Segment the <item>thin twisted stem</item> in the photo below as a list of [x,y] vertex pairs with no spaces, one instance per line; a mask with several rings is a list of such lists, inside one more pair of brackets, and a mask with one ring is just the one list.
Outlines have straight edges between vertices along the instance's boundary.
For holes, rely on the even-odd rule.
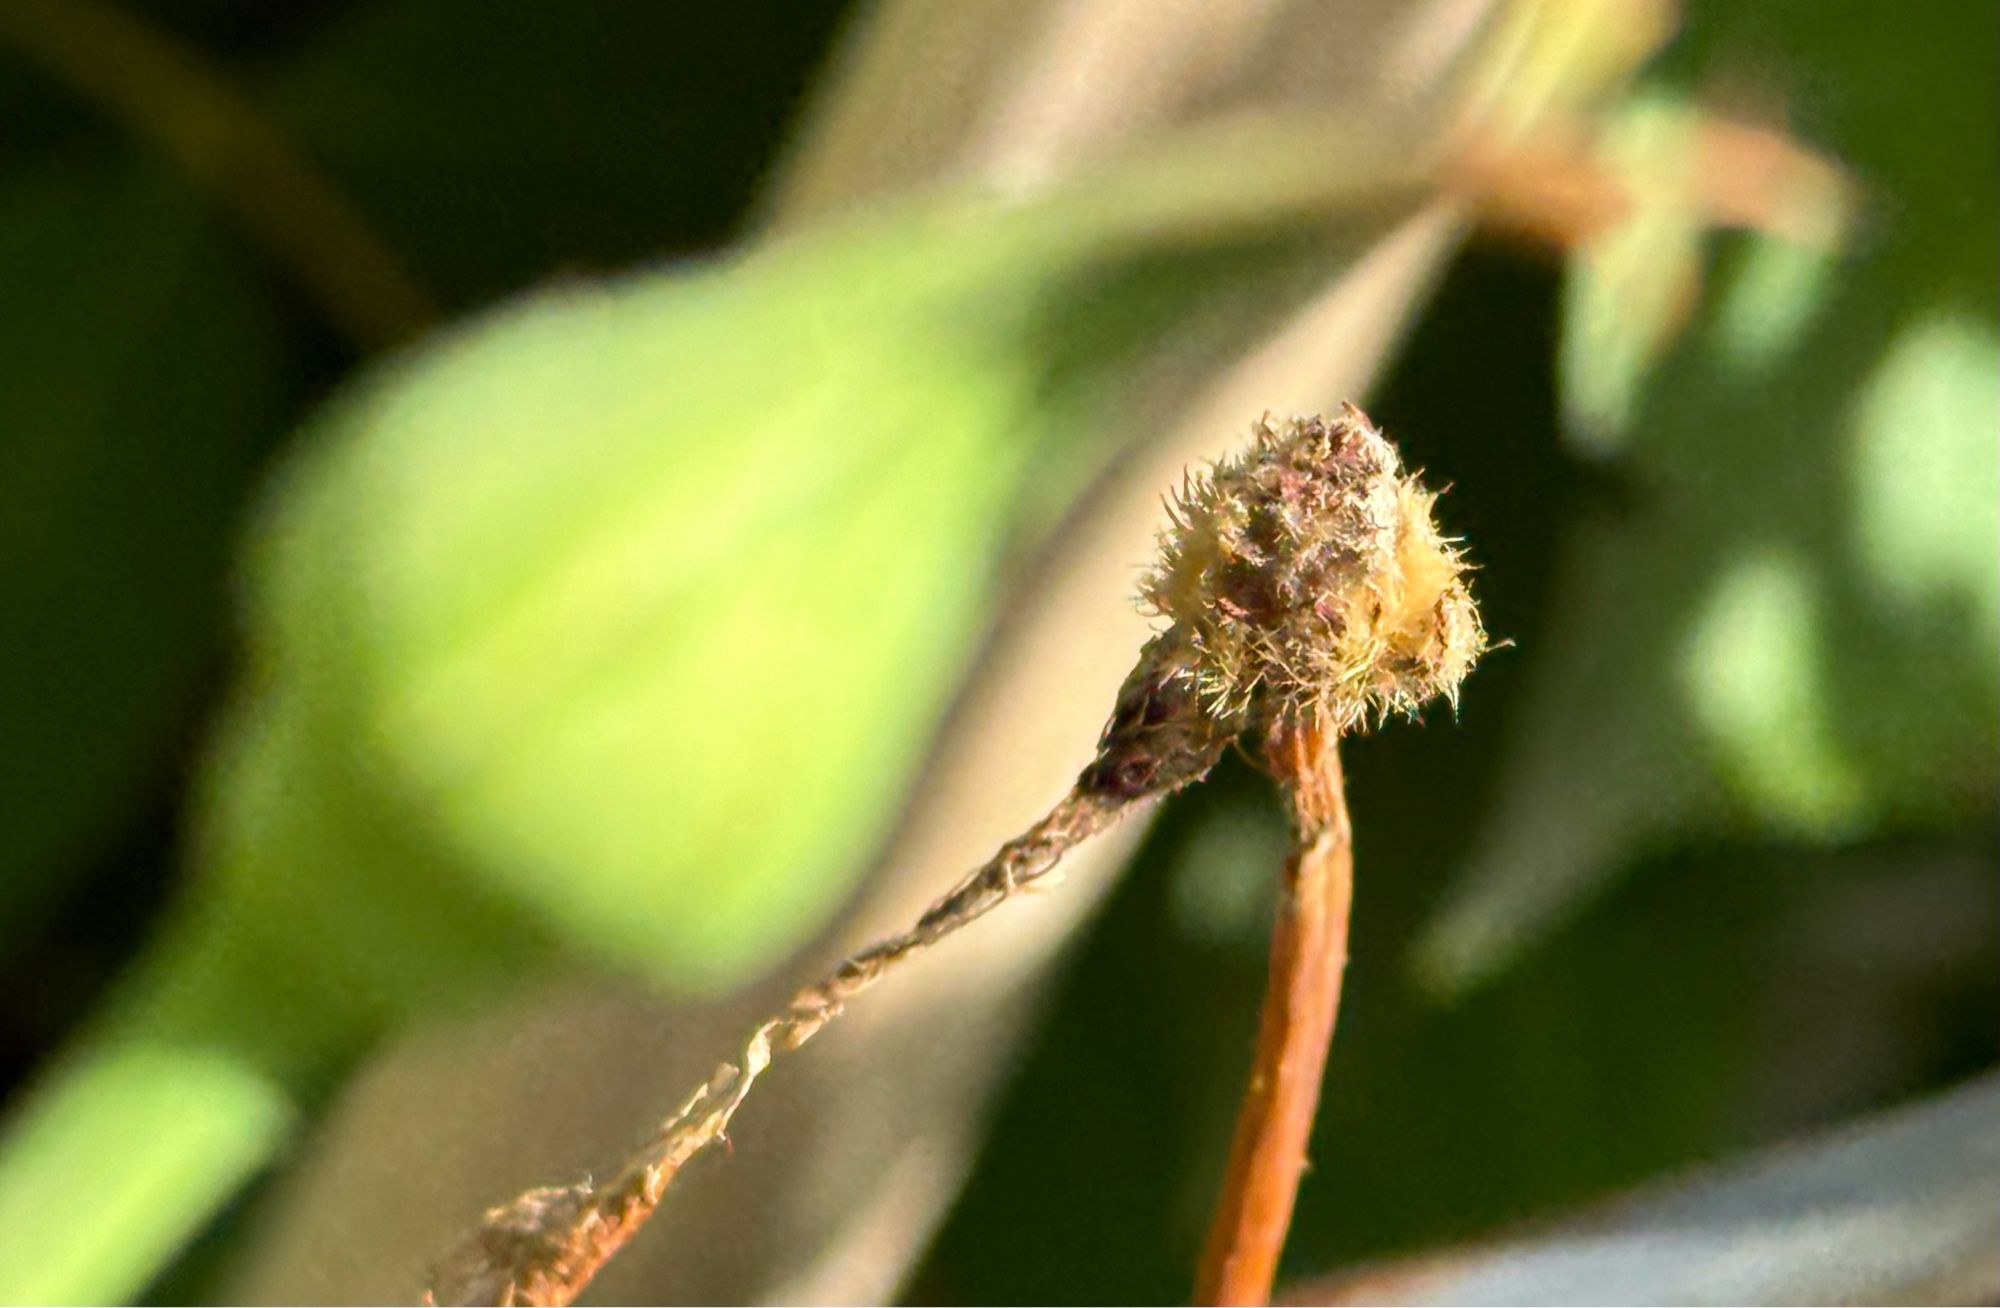
[[1108,827],[1134,799],[1079,785],[1034,826],[1001,847],[993,857],[927,910],[909,930],[880,941],[849,957],[819,982],[800,991],[782,1013],[755,1029],[733,1061],[723,1063],[603,1188],[589,1182],[532,1190],[485,1214],[481,1227],[442,1262],[426,1301],[468,1304],[568,1304],[650,1216],[681,1167],[706,1147],[725,1138],[729,1123],[756,1081],[777,1055],[798,1049],[840,1014],[845,1004],[915,955],[976,920],[1046,876],[1067,851]]

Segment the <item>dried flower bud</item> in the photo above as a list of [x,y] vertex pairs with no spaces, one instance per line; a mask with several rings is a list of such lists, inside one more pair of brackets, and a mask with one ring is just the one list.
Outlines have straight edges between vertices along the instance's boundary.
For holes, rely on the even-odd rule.
[[1312,724],[1338,735],[1394,711],[1411,712],[1436,695],[1455,701],[1458,686],[1487,644],[1464,574],[1467,565],[1431,519],[1435,496],[1402,470],[1396,450],[1356,407],[1347,404],[1338,418],[1260,419],[1251,446],[1188,480],[1171,507],[1174,528],[1163,535],[1161,562],[1142,584],[1144,603],[1174,624],[1163,634],[1161,655],[1221,728]]

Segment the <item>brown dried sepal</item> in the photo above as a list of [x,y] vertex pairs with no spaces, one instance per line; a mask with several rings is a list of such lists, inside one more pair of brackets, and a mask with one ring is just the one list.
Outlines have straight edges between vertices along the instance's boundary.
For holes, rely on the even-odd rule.
[[1183,633],[1177,627],[1152,638],[1123,684],[1093,760],[1077,780],[1078,791],[1127,801],[1167,794],[1202,778],[1239,731],[1240,722],[1219,719],[1200,704],[1193,675],[1194,658]]

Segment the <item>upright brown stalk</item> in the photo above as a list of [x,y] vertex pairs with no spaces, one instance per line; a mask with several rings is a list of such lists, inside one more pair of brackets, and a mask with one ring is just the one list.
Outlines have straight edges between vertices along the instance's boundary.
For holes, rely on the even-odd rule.
[[1092,762],[1052,811],[931,907],[912,928],[855,954],[757,1030],[602,1188],[589,1182],[532,1190],[497,1208],[437,1268],[431,1300],[445,1303],[568,1304],[648,1217],[684,1163],[724,1134],[754,1082],[776,1056],[799,1048],[876,980],[1044,877],[1067,850],[1105,828],[1134,803],[1176,790],[1203,777],[1230,742],[1249,727],[1264,732],[1268,762],[1291,799],[1301,843],[1289,864],[1257,1064],[1201,1286],[1207,1302],[1263,1302],[1284,1240],[1337,1006],[1351,881],[1348,822],[1335,743],[1341,733],[1455,689],[1485,644],[1457,555],[1430,521],[1431,496],[1402,471],[1393,447],[1350,405],[1341,418],[1259,422],[1251,447],[1184,485],[1143,598],[1169,624],[1148,643],[1122,689]]
[[1198,653],[1194,674],[1216,714],[1236,713],[1264,738],[1267,765],[1286,790],[1298,830],[1298,846],[1286,865],[1256,1054],[1218,1207],[1197,1276],[1196,1300],[1210,1305],[1267,1303],[1293,1209],[1339,1002],[1352,889],[1351,837],[1337,752],[1338,736],[1441,695],[1450,700],[1486,643],[1457,552],[1431,520],[1434,496],[1403,470],[1394,447],[1350,404],[1338,419],[1260,425],[1256,447],[1188,485],[1177,507],[1178,528],[1144,592]]
[[1207,1305],[1267,1304],[1292,1215],[1297,1187],[1308,1164],[1307,1150],[1341,995],[1353,885],[1351,829],[1335,737],[1303,728],[1274,737],[1267,752],[1268,766],[1286,788],[1299,834],[1285,868],[1270,953],[1270,967],[1251,1076],[1240,1111],[1230,1159],[1196,1280],[1195,1303]]

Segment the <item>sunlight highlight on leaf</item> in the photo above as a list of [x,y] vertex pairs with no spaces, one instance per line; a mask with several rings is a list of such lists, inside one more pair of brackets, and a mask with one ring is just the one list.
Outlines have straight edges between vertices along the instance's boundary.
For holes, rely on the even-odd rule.
[[1830,727],[1831,704],[1824,680],[1821,653],[1823,625],[1812,580],[1798,561],[1769,554],[1744,557],[1721,578],[1696,621],[1683,666],[1690,708],[1717,751],[1725,775],[1769,818],[1816,837],[1851,832],[1863,817],[1863,779],[1835,742]]
[[1940,315],[1906,329],[1881,363],[1856,407],[1851,436],[1856,531],[1863,567],[1885,595],[1902,605],[1942,602],[1961,604],[1975,614],[1989,647],[2000,643],[2000,556],[1993,547],[2000,536],[2000,380],[2000,342],[1989,324]]

